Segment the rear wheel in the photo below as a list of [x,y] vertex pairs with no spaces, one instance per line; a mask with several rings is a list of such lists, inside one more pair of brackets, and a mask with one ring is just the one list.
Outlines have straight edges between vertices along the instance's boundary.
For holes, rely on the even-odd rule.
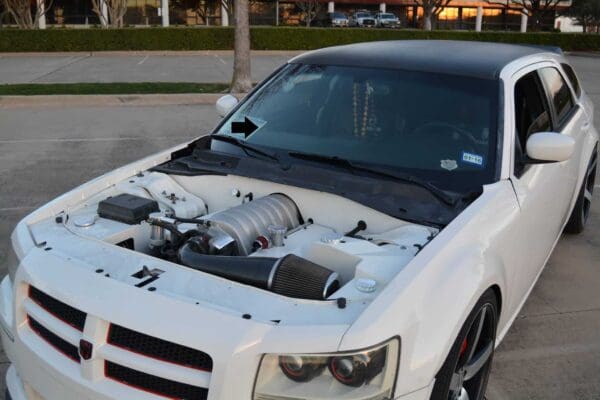
[[486,389],[494,352],[498,314],[497,300],[494,292],[490,289],[484,293],[464,324],[445,362],[437,375],[430,400],[483,400]]
[[595,183],[598,159],[598,154],[595,152],[589,164],[575,205],[568,222],[564,230],[568,233],[577,234],[583,232],[584,228],[589,216]]

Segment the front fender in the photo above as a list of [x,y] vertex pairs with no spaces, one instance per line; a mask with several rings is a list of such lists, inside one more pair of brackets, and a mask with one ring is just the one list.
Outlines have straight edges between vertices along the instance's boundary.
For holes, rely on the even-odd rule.
[[506,293],[509,270],[495,239],[506,231],[502,221],[509,221],[520,211],[510,182],[502,181],[488,187],[480,197],[449,225],[393,280],[350,328],[341,342],[340,350],[363,348],[396,335],[401,337],[401,358],[396,395],[401,395],[424,387],[431,383],[443,363],[461,328],[475,304],[484,292],[495,285],[503,297]]

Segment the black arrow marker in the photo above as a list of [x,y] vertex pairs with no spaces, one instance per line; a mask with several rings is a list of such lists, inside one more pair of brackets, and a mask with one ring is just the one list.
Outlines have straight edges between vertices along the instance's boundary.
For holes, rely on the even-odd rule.
[[231,125],[231,132],[234,133],[243,133],[245,137],[246,138],[254,132],[258,127],[258,126],[251,121],[248,117],[245,117],[244,121],[242,122],[232,122]]

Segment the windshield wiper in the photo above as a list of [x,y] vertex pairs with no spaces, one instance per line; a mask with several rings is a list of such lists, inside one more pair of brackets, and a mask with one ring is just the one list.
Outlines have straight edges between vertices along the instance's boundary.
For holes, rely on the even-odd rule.
[[276,153],[268,151],[259,146],[253,145],[245,141],[232,136],[216,134],[210,135],[211,139],[228,143],[240,148],[243,149],[246,154],[250,151],[277,162],[281,164],[280,156]]
[[399,172],[395,170],[368,165],[337,157],[338,156],[327,156],[323,155],[299,152],[289,152],[288,154],[290,157],[332,165],[338,166],[353,171],[359,171],[408,183],[425,189],[430,192],[433,196],[445,203],[454,206],[459,198],[441,189],[429,182],[415,176]]

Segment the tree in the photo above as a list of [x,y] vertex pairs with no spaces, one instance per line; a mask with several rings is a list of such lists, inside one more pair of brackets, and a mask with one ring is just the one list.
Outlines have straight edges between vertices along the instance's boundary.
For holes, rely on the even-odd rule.
[[541,29],[542,23],[545,19],[551,17],[553,22],[556,14],[556,9],[563,0],[507,0],[503,1],[493,0],[486,0],[490,4],[497,4],[505,6],[507,8],[516,8],[521,10],[527,14],[528,18],[528,24],[531,30],[537,31]]
[[252,87],[251,74],[250,47],[249,9],[248,4],[248,0],[235,0],[234,14],[235,16],[234,42],[234,66],[232,83],[231,87],[231,91],[235,93],[244,93],[250,91]]
[[431,31],[432,29],[432,22],[433,18],[438,16],[450,2],[452,0],[415,0],[415,3],[423,9],[424,26],[422,27],[426,30]]
[[[2,0],[5,9],[12,17],[18,26],[23,29],[34,29],[39,27],[39,21],[41,17],[45,15],[52,6],[53,0],[49,0],[48,4],[46,4],[45,0],[37,0],[34,7],[32,7],[32,0]],[[32,8],[35,8],[35,13],[32,13]]]
[[120,28],[124,26],[123,20],[127,10],[127,0],[92,0],[92,11],[98,15],[102,26],[108,27],[109,26],[116,28]]
[[600,33],[600,0],[573,0],[572,6],[565,10],[562,15],[574,18],[576,20],[577,24],[582,26],[584,32],[593,32]]
[[305,19],[305,23],[307,27],[310,27],[311,23],[317,16],[321,9],[322,4],[317,0],[304,0],[295,2],[297,6],[304,15]]

